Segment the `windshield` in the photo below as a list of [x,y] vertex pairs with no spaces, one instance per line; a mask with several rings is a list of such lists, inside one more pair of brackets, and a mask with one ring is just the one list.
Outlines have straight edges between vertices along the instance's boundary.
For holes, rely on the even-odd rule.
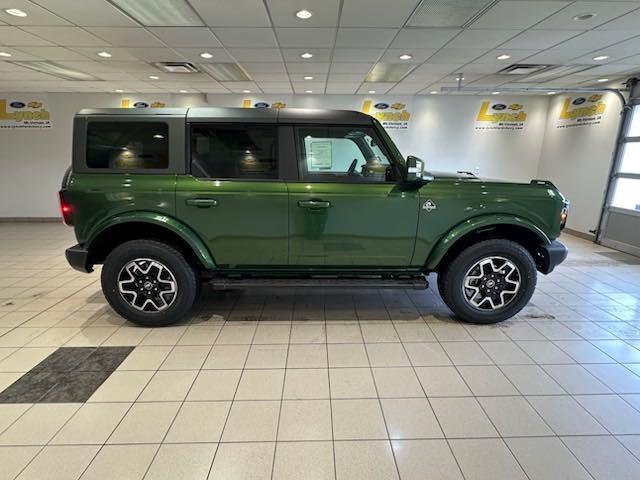
[[379,134],[386,145],[390,151],[396,161],[400,164],[403,169],[406,168],[406,163],[404,158],[393,141],[384,128],[377,119],[373,118],[374,123]]

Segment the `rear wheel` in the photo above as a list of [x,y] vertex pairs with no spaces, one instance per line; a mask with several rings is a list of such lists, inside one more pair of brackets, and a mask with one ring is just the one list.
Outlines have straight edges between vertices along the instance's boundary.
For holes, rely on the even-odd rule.
[[438,288],[445,303],[460,319],[473,323],[489,324],[505,320],[517,314],[529,302],[536,286],[537,272],[534,260],[526,249],[517,243],[507,240],[496,239],[480,242],[463,250],[438,276]]
[[124,318],[134,323],[145,326],[164,326],[179,321],[190,309],[196,296],[198,281],[195,271],[179,251],[170,246],[160,242],[147,240],[133,240],[116,247],[106,258],[101,274],[102,290],[112,308]]

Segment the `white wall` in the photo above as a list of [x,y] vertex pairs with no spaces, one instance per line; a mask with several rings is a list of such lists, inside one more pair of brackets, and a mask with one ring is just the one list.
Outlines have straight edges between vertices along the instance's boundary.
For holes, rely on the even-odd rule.
[[[413,154],[425,159],[428,170],[469,170],[490,178],[525,181],[540,175],[538,167],[543,141],[549,98],[537,96],[491,96],[487,100],[522,104],[528,115],[523,131],[475,131],[475,119],[483,98],[478,96],[428,96],[422,97],[400,96],[310,95],[271,95],[249,99],[253,103],[264,100],[269,102],[280,101],[290,107],[333,108],[360,110],[365,99],[370,98],[373,104],[382,101],[389,103],[400,102],[406,104],[411,116],[409,129],[389,131],[404,155]],[[0,130],[0,196],[0,217],[54,217],[58,215],[56,192],[59,188],[61,178],[71,159],[72,120],[75,112],[88,107],[119,107],[122,95],[108,94],[73,94],[51,93],[42,95],[52,116],[53,128],[49,130]],[[247,95],[208,95],[205,101],[203,96],[167,95],[149,95],[130,97],[132,101],[143,100],[147,102],[161,101],[170,106],[200,105],[241,106]],[[0,98],[25,98],[30,95],[20,94],[0,93]]]
[[558,128],[558,120],[562,105],[567,95],[555,95],[551,100],[537,176],[554,182],[571,203],[567,227],[585,234],[597,227],[619,125],[622,105],[619,99],[613,94],[606,94],[603,99],[607,106],[600,124],[567,128]]

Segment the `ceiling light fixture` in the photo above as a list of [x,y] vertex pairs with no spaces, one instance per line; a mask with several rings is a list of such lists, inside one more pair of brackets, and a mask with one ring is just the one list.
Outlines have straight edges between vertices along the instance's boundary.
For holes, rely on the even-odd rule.
[[15,8],[8,8],[10,9],[5,9],[5,12],[10,15],[18,17],[26,17],[27,15],[28,14],[23,11]]
[[100,79],[90,74],[69,68],[63,65],[48,61],[14,61],[13,64],[39,72],[47,74],[67,80],[84,81],[96,81]]
[[585,14],[580,14],[573,17],[571,18],[575,21],[585,21],[593,18],[598,14],[592,13],[583,13]]
[[408,54],[403,54],[399,56],[399,59],[403,60],[407,60],[412,59],[412,55]]
[[506,60],[511,58],[511,56],[506,54],[502,54],[496,57],[498,58],[496,59],[501,60]]
[[111,58],[112,56],[112,54],[108,52],[104,51],[100,51],[102,52],[98,52],[97,55],[104,58]]
[[122,93],[125,91],[121,89],[117,89],[113,91],[116,93]]
[[9,53],[7,53],[9,52],[0,51],[0,57],[10,57],[13,55]]
[[558,92],[552,91],[547,92],[548,95],[554,95]]
[[305,93],[310,94],[314,92],[311,90],[306,90]]
[[313,54],[309,52],[305,52],[301,54],[300,53],[300,57],[304,59],[309,59],[313,57]]
[[461,76],[457,76],[455,79],[456,81],[460,81],[465,79],[465,78]]
[[202,52],[201,54],[200,52],[200,57],[207,59],[209,59],[213,58],[213,55],[211,53],[207,52]]
[[111,0],[112,3],[139,22],[145,26],[202,26],[203,24],[198,15],[186,0]]
[[492,92],[493,95],[498,95],[502,92],[496,91]]
[[158,76],[154,75],[149,75],[148,78],[152,80],[158,80],[159,78]]
[[314,77],[312,76],[304,76],[303,79],[306,80],[313,80]]
[[593,56],[593,60],[596,61],[600,61],[605,60],[609,58],[607,55],[602,55],[594,57]]
[[296,12],[296,14],[295,14],[297,18],[305,20],[311,18],[313,14],[310,11],[306,10],[303,9]]
[[434,95],[438,94],[438,91],[431,91],[430,94]]
[[369,90],[368,93],[370,94],[374,94],[377,92],[374,90]]
[[251,93],[251,90],[245,89],[241,92],[246,93]]
[[598,79],[597,82],[602,83],[607,82],[610,80],[607,78],[600,78],[602,79]]
[[188,91],[183,89],[179,90],[179,93],[188,93]]

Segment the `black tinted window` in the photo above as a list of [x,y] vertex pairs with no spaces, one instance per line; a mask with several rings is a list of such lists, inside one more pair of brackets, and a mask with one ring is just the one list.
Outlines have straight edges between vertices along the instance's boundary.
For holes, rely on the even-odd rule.
[[88,168],[131,169],[160,169],[167,168],[169,163],[168,144],[168,125],[160,122],[90,122],[87,128],[87,145],[86,160]]
[[192,174],[197,177],[220,178],[270,179],[278,177],[276,157],[276,126],[194,125],[191,131],[191,154]]

